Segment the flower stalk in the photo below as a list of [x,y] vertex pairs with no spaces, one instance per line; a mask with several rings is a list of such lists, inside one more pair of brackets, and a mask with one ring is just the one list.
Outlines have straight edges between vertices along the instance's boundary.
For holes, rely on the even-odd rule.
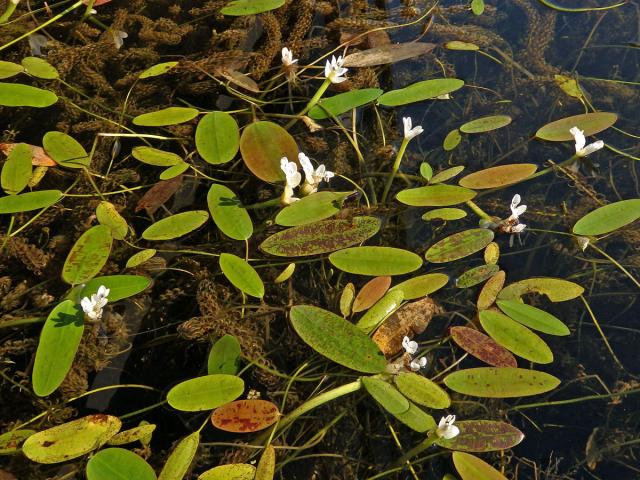
[[17,5],[19,4],[20,0],[9,0],[6,7],[5,11],[0,17],[0,24],[7,23],[9,19],[16,9]]

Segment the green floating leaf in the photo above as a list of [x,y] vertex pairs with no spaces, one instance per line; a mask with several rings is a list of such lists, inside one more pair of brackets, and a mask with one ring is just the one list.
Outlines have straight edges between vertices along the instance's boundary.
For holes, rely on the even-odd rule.
[[449,396],[446,391],[430,380],[422,376],[412,372],[405,372],[395,376],[395,383],[399,391],[410,400],[418,404],[429,408],[438,409],[444,409],[449,407],[451,403]]
[[429,248],[425,254],[425,258],[432,263],[445,263],[469,256],[485,248],[494,239],[494,232],[488,229],[479,228],[468,230],[454,234],[441,240]]
[[437,425],[434,419],[414,404],[410,403],[409,410],[399,414],[393,415],[399,420],[410,428],[417,432],[422,433],[435,429]]
[[151,258],[157,253],[157,249],[145,249],[131,256],[127,261],[125,267],[128,268],[133,268],[142,264]]
[[272,281],[276,284],[284,282],[290,279],[294,272],[296,267],[296,263],[291,263]]
[[276,459],[275,448],[270,443],[265,449],[261,457],[256,470],[256,474],[254,480],[273,480],[275,475]]
[[142,238],[149,240],[167,240],[181,237],[199,228],[206,223],[209,218],[208,212],[200,210],[179,213],[160,220],[148,227],[142,234]]
[[338,116],[353,109],[367,104],[377,99],[384,91],[376,88],[367,89],[353,90],[320,100],[317,105],[308,112],[308,116],[315,120],[319,120]]
[[508,368],[481,367],[456,371],[448,375],[444,380],[445,385],[452,390],[459,393],[478,397],[499,398],[514,398],[535,395],[547,392],[554,389],[560,384],[560,380],[553,376],[544,372],[517,368]]
[[390,275],[400,275],[412,272],[418,269],[422,266],[422,259],[414,253],[406,250],[390,247],[368,246],[361,247],[352,247],[335,252],[329,255],[330,262],[337,268],[346,272],[355,274],[375,276]]
[[384,322],[386,318],[399,308],[404,298],[402,290],[397,289],[388,292],[369,309],[361,318],[357,323],[356,326],[368,334]]
[[17,194],[25,188],[31,179],[32,171],[32,151],[30,146],[21,142],[15,146],[9,154],[2,168],[0,176],[0,181],[2,188],[7,194],[12,195]]
[[232,0],[229,4],[220,10],[220,13],[231,16],[244,16],[257,14],[276,9],[284,5],[285,0]]
[[16,195],[12,195],[4,197],[0,197],[0,214],[7,214],[25,212],[48,207],[58,202],[62,197],[62,192],[58,190],[44,190],[42,191],[28,192]]
[[155,65],[147,69],[140,74],[139,78],[144,79],[157,76],[162,75],[180,63],[176,61],[172,61],[170,62],[166,62]]
[[584,292],[584,288],[577,284],[566,280],[549,277],[535,277],[515,282],[509,285],[500,291],[497,298],[501,300],[520,300],[523,295],[531,293],[545,294],[551,302],[559,302],[571,300],[580,296]]
[[181,174],[185,172],[190,166],[187,162],[182,162],[166,169],[159,175],[159,180],[169,180],[176,177]]
[[461,133],[458,129],[454,129],[449,132],[445,138],[443,142],[443,149],[446,151],[451,151],[455,149],[460,143],[462,139]]
[[373,217],[355,217],[351,220],[327,220],[307,225],[286,229],[267,238],[259,247],[264,252],[272,255],[290,257],[317,255],[349,247],[363,242],[377,233],[380,227],[380,221]]
[[135,125],[142,126],[166,126],[179,124],[187,122],[197,117],[199,113],[197,109],[186,107],[168,107],[156,111],[143,114],[136,116],[132,121]]
[[422,162],[420,166],[420,175],[428,181],[433,177],[433,170],[431,166],[426,162]]
[[118,417],[102,414],[95,414],[65,423],[37,433],[28,438],[25,442],[22,450],[25,456],[36,463],[50,464],[64,462],[84,455],[99,448],[103,445],[121,429],[121,422]]
[[451,328],[450,331],[452,338],[463,350],[489,365],[497,367],[508,367],[517,368],[517,362],[515,358],[511,353],[488,336],[477,330],[469,327],[456,326]]
[[467,453],[461,452],[453,452],[453,462],[462,480],[508,480],[501,473],[479,458]]
[[350,282],[345,287],[340,297],[339,306],[341,314],[345,318],[349,316],[352,312],[352,306],[354,302],[355,295],[355,288],[354,284]]
[[378,98],[378,102],[382,105],[391,107],[398,106],[430,99],[453,92],[459,89],[464,85],[464,81],[457,79],[433,79],[415,83],[404,88],[390,91],[385,93]]
[[107,448],[95,454],[88,462],[86,468],[86,472],[87,480],[156,480],[156,475],[153,469],[143,458],[128,450],[121,448]]
[[36,353],[32,376],[33,388],[35,394],[41,397],[47,396],[57,389],[64,379],[70,369],[84,331],[84,315],[79,306],[71,300],[65,300],[54,307],[43,326]]
[[157,166],[168,167],[183,163],[182,157],[174,153],[161,150],[152,147],[144,146],[137,146],[132,149],[132,156],[136,159],[146,164]]
[[0,79],[10,78],[24,71],[24,68],[20,65],[12,62],[4,61],[0,60]]
[[458,208],[440,208],[433,210],[429,211],[422,215],[422,219],[426,221],[439,220],[448,221],[452,221],[460,219],[466,217],[467,213],[463,210]]
[[423,297],[435,292],[445,286],[448,282],[449,278],[446,274],[438,273],[434,273],[415,277],[400,283],[391,288],[391,290],[400,290],[403,292],[404,300],[411,300]]
[[302,340],[322,355],[343,366],[360,372],[377,374],[384,371],[387,363],[384,356],[378,347],[368,335],[349,322],[333,313],[314,306],[300,305],[292,308],[290,312],[291,322],[294,328]]
[[[24,440],[37,432],[35,430],[25,429],[20,429],[16,430],[13,430],[0,435],[0,455],[10,455],[18,453]],[[0,64],[0,70],[2,67]]]
[[156,424],[142,424],[138,426],[118,433],[109,439],[107,444],[112,446],[121,445],[138,441],[142,441],[146,438],[150,437],[156,428]]
[[180,440],[169,456],[157,480],[182,480],[186,474],[198,449],[200,438],[200,432],[196,431]]
[[368,67],[400,62],[400,61],[422,55],[431,52],[436,46],[435,44],[422,42],[412,41],[413,42],[389,44],[375,47],[349,54],[344,59],[344,66],[349,68],[354,67]]
[[353,191],[347,192],[338,192],[322,191],[302,198],[298,201],[287,206],[280,211],[276,216],[275,221],[278,225],[287,226],[297,226],[311,224],[330,217],[339,212],[345,199],[354,193]]
[[245,127],[240,138],[240,150],[244,163],[253,174],[260,179],[267,182],[276,182],[286,180],[280,165],[281,158],[285,157],[292,161],[297,161],[298,153],[298,147],[293,137],[280,125],[267,121],[257,121]]
[[589,213],[580,219],[573,227],[573,234],[587,236],[605,234],[614,231],[640,219],[640,199],[630,199],[616,202],[601,207]]
[[545,311],[523,303],[505,300],[498,300],[496,303],[501,310],[512,319],[532,329],[540,331],[551,335],[564,336],[569,335],[570,331],[566,325],[559,319],[553,315]]
[[519,429],[505,422],[484,420],[469,420],[465,421],[454,422],[460,431],[459,435],[451,439],[439,438],[435,443],[439,446],[453,450],[471,452],[485,452],[505,450],[513,447],[517,445],[524,439],[524,435]]
[[262,298],[265,292],[263,283],[260,277],[253,267],[243,259],[232,254],[226,253],[221,253],[219,260],[221,269],[226,278],[237,288],[248,295],[258,298]]
[[472,189],[484,189],[501,187],[517,183],[522,181],[534,174],[537,170],[537,166],[533,164],[522,163],[520,164],[514,164],[504,165],[488,168],[468,175],[459,180],[459,185]]
[[239,370],[240,362],[241,348],[239,343],[234,335],[225,334],[212,347],[208,357],[207,368],[208,375],[219,374],[235,375]]
[[449,185],[435,185],[408,189],[400,191],[396,196],[397,200],[404,204],[412,206],[433,206],[435,207],[456,205],[470,200],[476,196],[476,192],[472,190],[457,186]]
[[573,127],[577,127],[584,131],[584,136],[591,136],[607,129],[613,125],[617,119],[616,113],[600,112],[589,113],[573,116],[554,121],[540,128],[536,133],[536,137],[543,140],[552,141],[566,141],[575,140],[569,130]]
[[112,203],[105,201],[101,201],[96,208],[96,216],[100,224],[108,227],[111,229],[111,233],[114,239],[123,240],[126,236],[129,230],[127,222],[120,214]]
[[509,125],[512,121],[511,117],[504,115],[497,115],[493,116],[489,116],[476,119],[466,123],[461,126],[460,129],[463,133],[472,134],[482,133],[495,130]]
[[484,12],[485,8],[485,5],[484,0],[472,0],[471,3],[471,9],[473,14],[476,15],[480,15]]
[[442,183],[456,176],[466,168],[463,166],[455,166],[441,171],[434,175],[430,181],[431,184],[435,184]]
[[236,121],[230,114],[220,111],[216,111],[206,114],[200,121],[196,129],[195,140],[198,153],[206,162],[215,165],[227,163],[234,158],[238,151],[240,142],[240,134],[238,125]]
[[12,83],[0,83],[0,106],[18,107],[22,106],[42,108],[50,106],[54,104],[58,101],[58,97],[53,92],[28,85]]
[[82,145],[70,136],[62,132],[52,131],[46,133],[43,137],[43,147],[46,153],[61,166],[69,168],[81,168],[88,167],[90,163],[90,159],[88,154]]
[[58,71],[49,63],[45,60],[38,57],[30,56],[22,58],[21,63],[27,73],[32,76],[43,79],[55,79],[59,77]]
[[110,290],[108,297],[108,302],[114,302],[134,296],[143,291],[151,285],[151,279],[147,277],[138,275],[110,275],[108,276],[95,277],[87,282],[79,295],[82,297],[89,297],[97,292],[100,286],[104,286]]
[[251,218],[246,209],[242,207],[240,201],[234,192],[224,185],[216,184],[212,184],[208,193],[207,198],[208,207],[214,222],[224,235],[236,240],[247,240],[253,233],[253,226]]
[[466,271],[456,279],[456,287],[461,288],[469,288],[479,284],[490,278],[499,271],[499,266],[494,264],[490,264],[486,265],[481,265]]
[[361,381],[368,393],[387,411],[393,415],[401,414],[409,410],[410,404],[408,400],[391,384],[385,381],[375,377],[362,377]]
[[516,355],[536,363],[545,364],[553,362],[553,353],[546,343],[541,338],[526,327],[503,314],[490,310],[484,310],[479,313],[480,322],[485,331],[498,343]]
[[475,44],[467,42],[459,41],[452,41],[444,43],[444,47],[449,50],[471,51],[475,51],[479,50],[479,46]]
[[230,464],[228,465],[221,465],[208,470],[200,475],[197,480],[254,480],[256,469],[253,465],[245,464]]
[[98,274],[108,260],[111,250],[113,240],[110,227],[103,225],[99,225],[92,227],[81,235],[71,249],[65,261],[62,271],[62,279],[69,284],[76,285],[87,282]]
[[234,400],[240,396],[244,390],[244,381],[240,378],[236,376],[223,374],[214,374],[193,378],[179,383],[170,390],[167,395],[167,400],[170,406],[177,410],[186,411],[200,411],[211,410]]

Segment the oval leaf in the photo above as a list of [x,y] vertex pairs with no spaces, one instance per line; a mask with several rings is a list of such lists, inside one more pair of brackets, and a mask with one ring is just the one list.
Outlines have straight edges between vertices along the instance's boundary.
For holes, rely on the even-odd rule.
[[141,457],[130,451],[122,448],[107,448],[99,452],[92,457],[87,464],[86,469],[87,480],[156,480],[156,476],[154,471],[150,465]]
[[142,126],[166,126],[179,124],[187,122],[198,116],[199,112],[195,108],[181,107],[170,107],[139,115],[132,120],[135,125]]
[[399,391],[412,401],[418,404],[429,408],[440,409],[444,409],[449,407],[451,403],[449,396],[446,391],[430,380],[413,372],[405,372],[395,376],[395,383]]
[[241,348],[239,343],[235,336],[226,334],[213,345],[208,357],[207,368],[207,374],[223,374],[234,375],[238,372],[240,363]]
[[0,79],[10,78],[24,71],[24,68],[20,65],[12,62],[4,61],[0,60]]
[[154,257],[157,252],[157,249],[145,249],[131,256],[127,261],[125,267],[128,268],[133,268],[142,264],[153,257]]
[[393,107],[435,98],[442,95],[458,90],[464,85],[464,81],[457,79],[433,79],[415,83],[404,88],[387,92],[379,97],[378,101],[381,105]]
[[229,4],[220,10],[221,14],[232,16],[241,16],[257,14],[276,9],[284,5],[285,0],[232,0]]
[[352,312],[357,313],[368,309],[373,306],[376,302],[382,298],[389,288],[391,283],[391,277],[387,276],[381,276],[373,279],[366,283],[360,290],[355,298],[352,307]]
[[254,268],[243,259],[232,254],[226,253],[221,253],[219,261],[221,269],[227,279],[236,287],[248,295],[259,298],[263,297],[265,292],[263,282]]
[[214,374],[194,378],[182,382],[172,388],[167,395],[167,400],[170,406],[178,410],[185,411],[196,411],[211,410],[234,400],[242,394],[244,390],[244,381],[237,376],[221,374]]
[[467,327],[457,326],[451,328],[450,331],[452,338],[463,350],[482,361],[494,367],[517,367],[517,362],[515,358],[511,353],[488,336],[477,330]]
[[439,172],[431,178],[430,183],[435,184],[441,183],[446,181],[456,176],[466,168],[463,166],[455,166],[450,168],[449,168]]
[[156,424],[142,424],[138,426],[118,433],[112,437],[107,443],[110,445],[121,445],[130,443],[150,437],[156,428]]
[[503,287],[506,277],[505,271],[499,271],[487,281],[480,292],[477,302],[477,306],[478,310],[485,310],[492,306]]
[[143,79],[157,76],[162,75],[176,66],[180,62],[174,61],[166,62],[155,65],[147,69],[140,74],[139,78]]
[[466,217],[467,213],[463,210],[458,208],[441,208],[429,211],[422,215],[422,219],[426,221],[438,220],[449,221],[457,220]]
[[460,143],[462,139],[462,135],[458,129],[454,129],[449,132],[445,138],[443,142],[443,149],[446,151],[451,151],[455,149]]
[[412,206],[449,206],[459,204],[470,200],[476,196],[476,192],[463,187],[451,185],[435,185],[408,189],[400,191],[396,196],[397,200],[404,204]]
[[29,182],[32,174],[32,150],[30,146],[21,142],[15,146],[9,154],[2,168],[0,176],[0,182],[3,190],[8,194],[13,195],[17,194],[25,188]]
[[536,133],[536,137],[549,141],[567,141],[574,140],[574,136],[570,133],[570,129],[575,126],[584,131],[585,136],[593,135],[605,130],[613,125],[617,119],[617,115],[613,113],[601,112],[590,113],[573,116],[554,121],[540,128]]
[[532,175],[537,169],[537,165],[524,163],[522,164],[514,164],[504,165],[488,168],[468,175],[459,180],[459,185],[472,189],[484,189],[501,187],[517,183],[524,180]]
[[404,413],[408,411],[410,407],[410,403],[392,384],[375,377],[363,377],[361,381],[368,393],[387,411],[393,415],[396,415]]
[[101,201],[96,208],[96,216],[99,223],[110,228],[112,237],[118,240],[123,240],[126,236],[129,230],[127,222],[120,214],[112,203],[105,201]]
[[494,239],[494,232],[488,229],[480,228],[456,233],[439,241],[428,249],[424,258],[433,263],[445,263],[469,256],[485,248]]
[[79,297],[89,297],[97,292],[100,286],[106,286],[110,291],[108,297],[110,303],[134,296],[148,288],[151,283],[151,279],[140,275],[111,275],[107,276],[96,277],[87,282],[81,292]]
[[524,435],[520,430],[505,422],[484,420],[457,421],[455,424],[459,429],[461,433],[452,439],[438,438],[435,443],[442,447],[457,451],[476,452],[485,452],[505,450],[513,447],[517,445],[524,439]]
[[62,132],[52,131],[46,133],[43,137],[43,147],[47,154],[60,165],[69,168],[79,168],[88,167],[90,163],[90,159],[88,154],[82,145],[70,136]]
[[571,334],[568,328],[560,319],[545,311],[523,303],[505,300],[499,300],[497,303],[498,307],[507,315],[514,320],[532,329],[553,335],[564,336]]
[[291,161],[296,161],[298,156],[298,148],[294,139],[284,128],[272,122],[264,121],[257,121],[245,127],[240,138],[240,149],[243,160],[248,169],[257,177],[266,182],[276,182],[285,180],[285,176],[280,167],[280,161],[282,157],[286,157]]
[[253,465],[245,464],[230,464],[228,465],[223,465],[215,467],[201,474],[197,480],[254,480],[256,469]]
[[448,388],[459,393],[478,397],[499,398],[514,398],[535,395],[547,392],[554,389],[560,384],[560,380],[553,376],[544,372],[517,368],[508,368],[481,367],[456,371],[446,376],[444,382]]
[[[479,458],[464,452],[453,452],[453,462],[462,480],[508,480],[501,473]],[[484,8],[484,3],[482,3],[482,7]]]
[[434,419],[414,404],[410,402],[409,410],[399,414],[393,415],[399,420],[413,430],[422,433],[436,428],[436,424]]
[[256,474],[254,480],[273,480],[275,475],[276,459],[275,449],[272,445],[268,445],[265,449],[261,457],[256,470]]
[[399,62],[403,60],[419,56],[427,53],[433,50],[436,46],[435,44],[422,42],[407,42],[409,43],[390,44],[372,48],[347,55],[344,59],[344,67],[367,67]]
[[242,207],[240,201],[234,192],[225,186],[217,184],[212,184],[208,193],[207,198],[208,207],[214,222],[219,229],[227,236],[236,240],[245,240],[251,237],[253,230],[253,226],[251,218],[246,209]]
[[110,227],[103,225],[98,225],[92,227],[81,235],[71,249],[65,261],[62,271],[62,277],[64,281],[70,284],[75,285],[87,282],[99,273],[109,258],[113,240]]
[[181,439],[172,451],[167,460],[157,480],[182,480],[186,474],[198,449],[201,432],[197,431]]
[[58,190],[44,190],[42,191],[28,192],[20,194],[3,197],[0,198],[0,214],[5,214],[25,212],[49,207],[54,204],[62,198],[62,192]]
[[433,293],[448,284],[449,278],[446,274],[438,273],[428,274],[412,278],[401,283],[391,288],[391,290],[400,290],[403,292],[404,300],[411,300],[423,297],[432,293]]
[[483,282],[491,277],[499,271],[498,265],[492,264],[481,265],[466,271],[456,279],[456,287],[461,288],[469,288]]
[[384,91],[376,88],[367,89],[353,90],[320,100],[317,105],[308,112],[309,117],[318,120],[329,118],[340,115],[353,109],[367,104],[378,98]]
[[584,288],[577,284],[566,280],[549,277],[534,277],[513,283],[502,289],[498,295],[498,299],[503,300],[520,300],[523,295],[530,293],[536,293],[546,295],[551,302],[558,302],[567,301],[579,297],[584,292]]
[[32,76],[43,79],[55,79],[59,77],[58,71],[49,63],[45,60],[38,57],[30,56],[22,58],[21,63],[27,73]]
[[162,219],[148,227],[142,234],[142,238],[149,240],[167,240],[181,237],[199,228],[208,220],[209,216],[208,212],[200,210],[179,213]]
[[305,197],[282,209],[276,216],[275,221],[278,225],[287,226],[298,226],[313,223],[330,217],[339,212],[345,199],[355,192],[337,192],[321,191]]
[[573,233],[586,236],[605,234],[614,231],[640,219],[640,199],[630,199],[612,203],[599,208],[589,213],[580,219],[573,227]]
[[489,116],[476,119],[462,125],[459,129],[464,133],[471,134],[482,133],[498,129],[508,125],[512,122],[511,116],[503,115],[496,115],[494,116]]
[[240,136],[238,124],[234,118],[228,113],[219,111],[215,111],[207,114],[200,120],[197,127],[195,137],[197,151],[204,160],[209,163],[214,165],[227,163],[234,158],[239,148]]
[[387,317],[400,307],[403,299],[403,294],[402,290],[392,290],[394,291],[387,292],[377,303],[366,312],[356,324],[357,327],[368,333],[372,331],[382,324]]
[[418,269],[422,266],[422,259],[414,253],[409,251],[391,247],[366,246],[362,247],[352,247],[335,252],[329,255],[330,262],[337,268],[346,272],[355,274],[375,276],[388,275],[400,275],[412,272]]
[[28,85],[11,83],[0,83],[0,106],[18,107],[22,106],[42,108],[50,106],[54,104],[58,101],[58,97],[53,92],[34,87]]
[[168,167],[184,163],[183,162],[182,158],[178,155],[174,153],[161,150],[147,146],[140,146],[132,148],[132,156],[136,159],[142,162],[150,165]]
[[225,404],[214,411],[211,417],[212,424],[217,428],[228,432],[241,433],[249,433],[262,430],[272,425],[278,420],[280,413],[277,406],[271,402],[257,399],[250,400],[239,400]]

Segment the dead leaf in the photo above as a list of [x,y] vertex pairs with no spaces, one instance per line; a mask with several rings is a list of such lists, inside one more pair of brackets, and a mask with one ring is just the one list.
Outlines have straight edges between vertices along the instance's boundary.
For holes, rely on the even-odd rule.
[[344,60],[344,67],[367,67],[399,62],[400,61],[425,54],[433,50],[436,45],[431,43],[419,42],[410,42],[412,43],[393,44],[377,47],[347,55]]
[[258,84],[252,79],[243,73],[227,67],[220,67],[215,70],[216,74],[221,76],[238,86],[247,90],[258,93],[260,90]]
[[302,120],[305,124],[311,133],[318,131],[323,129],[323,127],[314,121],[314,120],[307,116],[302,116]]
[[179,175],[169,180],[159,182],[148,190],[139,201],[135,209],[136,212],[145,209],[149,215],[154,213],[178,191],[182,185],[183,179],[183,175]]
[[[32,153],[32,165],[36,166],[40,166],[47,167],[57,166],[57,163],[45,153],[44,149],[42,147],[26,144],[31,147]],[[5,155],[9,155],[18,143],[0,143],[0,149]]]

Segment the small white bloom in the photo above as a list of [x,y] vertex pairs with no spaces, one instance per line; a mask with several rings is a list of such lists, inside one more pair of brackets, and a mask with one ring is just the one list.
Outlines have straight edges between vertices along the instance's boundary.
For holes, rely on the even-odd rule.
[[412,121],[411,117],[403,117],[404,131],[404,137],[406,140],[410,140],[423,133],[423,128],[418,125],[412,128]]
[[418,348],[418,343],[414,341],[411,341],[409,337],[405,335],[402,341],[402,346],[406,352],[410,355],[414,355],[417,352]]
[[126,32],[118,30],[115,30],[110,33],[112,33],[112,37],[117,49],[119,50],[123,45],[123,40],[127,38],[128,38],[128,34]]
[[516,193],[512,199],[510,207],[512,214],[510,219],[514,220],[518,220],[520,215],[522,215],[527,209],[527,205],[520,205],[521,200],[521,196]]
[[437,436],[441,438],[447,439],[451,439],[457,436],[460,432],[459,428],[456,426],[454,424],[456,418],[455,415],[449,415],[446,417],[442,417],[439,422],[436,432]]
[[349,69],[343,68],[344,60],[341,55],[337,59],[333,55],[331,61],[327,60],[325,68],[325,77],[333,83],[340,83],[346,80],[344,76]]
[[328,181],[336,175],[332,172],[327,170],[324,164],[319,165],[317,169],[314,169],[309,158],[304,153],[300,152],[298,156],[299,162],[302,167],[305,174],[305,185],[303,186],[304,192],[307,195],[316,192],[319,186],[322,181]]
[[510,207],[511,215],[507,219],[503,221],[500,225],[503,231],[507,233],[520,233],[526,228],[526,224],[519,223],[519,217],[524,214],[527,209],[527,205],[520,205],[521,200],[521,196],[516,193],[512,199]]
[[43,56],[41,49],[47,46],[48,42],[48,38],[41,34],[35,33],[28,36],[28,41],[31,51],[32,56]]
[[575,140],[575,144],[576,156],[581,157],[585,157],[590,154],[604,147],[604,142],[600,140],[590,144],[586,146],[586,139],[584,135],[584,131],[579,129],[578,127],[571,127],[570,132],[573,136]]
[[412,360],[410,363],[410,367],[412,371],[416,372],[420,370],[422,368],[426,367],[427,363],[427,361],[426,357],[421,357],[418,359]]
[[293,56],[293,52],[289,49],[287,47],[283,47],[281,53],[282,59],[282,63],[285,67],[289,67],[298,62],[298,59],[294,59]]
[[102,316],[104,308],[109,300],[107,298],[111,290],[102,285],[99,288],[96,294],[91,295],[91,297],[84,297],[81,301],[81,307],[88,318],[94,321],[100,320]]
[[287,205],[296,201],[300,199],[294,196],[294,189],[301,183],[301,175],[297,169],[297,165],[293,162],[289,162],[288,157],[281,157],[281,168],[286,177],[286,182],[284,191],[281,198],[282,204]]

